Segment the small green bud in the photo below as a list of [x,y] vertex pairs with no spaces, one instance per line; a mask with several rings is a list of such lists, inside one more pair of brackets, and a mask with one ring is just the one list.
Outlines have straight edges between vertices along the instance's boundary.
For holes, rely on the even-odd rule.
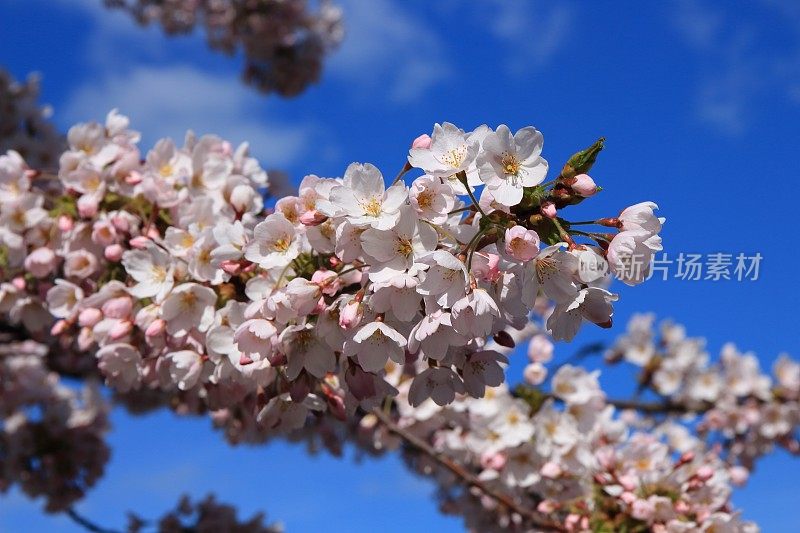
[[595,162],[598,154],[604,147],[605,138],[602,137],[589,147],[574,154],[563,167],[561,174],[561,178],[572,178],[579,174],[587,173],[591,168]]

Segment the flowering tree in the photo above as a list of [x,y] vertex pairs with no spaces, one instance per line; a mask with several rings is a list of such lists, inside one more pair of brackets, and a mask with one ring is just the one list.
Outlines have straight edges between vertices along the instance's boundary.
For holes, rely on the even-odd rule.
[[141,25],[159,23],[167,33],[172,35],[190,33],[198,24],[204,27],[210,47],[232,55],[241,49],[244,53],[245,63],[242,74],[244,81],[264,93],[275,92],[283,96],[295,96],[320,78],[324,56],[339,44],[343,36],[341,9],[328,0],[311,3],[317,8],[313,10],[306,0],[105,0],[106,5],[129,12]]
[[[166,138],[142,155],[127,119],[113,110],[104,122],[72,127],[56,173],[33,167],[14,150],[0,156],[0,310],[4,317],[0,401],[4,422],[0,443],[0,487],[18,483],[28,495],[45,497],[48,511],[67,511],[100,477],[109,453],[104,442],[109,404],[97,390],[97,377],[114,391],[113,402],[134,411],[167,406],[182,414],[207,413],[230,442],[260,442],[279,437],[319,441],[335,453],[347,442],[376,454],[402,447],[411,467],[437,479],[444,511],[461,514],[471,530],[602,531],[756,530],[729,507],[731,484],[743,483],[758,457],[778,444],[796,453],[800,365],[784,357],[776,363],[774,380],[760,373],[756,358],[727,345],[719,361],[711,363],[700,340],[686,338],[681,327],[666,323],[655,338],[652,317],[639,316],[605,356],[609,365],[624,361],[641,367],[638,395],[647,390],[657,401],[609,399],[600,387],[597,373],[568,362],[547,376],[554,340],[570,341],[585,322],[610,328],[616,295],[607,289],[611,277],[633,286],[648,278],[651,255],[661,247],[655,203],[644,202],[587,222],[568,219],[569,208],[601,190],[587,174],[603,147],[603,139],[576,153],[549,181],[542,134],[534,128],[480,127],[468,133],[447,122],[413,141],[405,166],[389,184],[372,164],[352,163],[340,178],[304,177],[297,195],[282,197],[268,209],[269,178],[245,146],[234,147],[218,137],[187,134],[183,147]],[[230,508],[209,501],[194,508],[185,503],[162,521],[161,529],[180,528],[180,519],[238,524]],[[526,341],[529,345],[524,384],[510,388],[503,373],[512,348]],[[59,384],[59,375],[83,378],[83,392]],[[242,530],[266,528],[258,518]]]

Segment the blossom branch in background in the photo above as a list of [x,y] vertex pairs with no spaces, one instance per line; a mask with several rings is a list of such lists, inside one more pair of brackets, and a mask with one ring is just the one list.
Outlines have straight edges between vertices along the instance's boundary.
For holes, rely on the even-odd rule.
[[167,34],[183,34],[191,32],[198,25],[203,26],[210,47],[232,55],[243,50],[245,64],[242,75],[244,81],[264,93],[274,92],[287,97],[295,96],[320,78],[324,57],[342,41],[343,33],[341,9],[328,0],[309,2],[305,0],[104,0],[107,6],[127,11],[141,24],[159,23]]
[[16,82],[9,73],[0,68],[0,154],[13,150],[20,154],[30,166],[41,169],[54,169],[57,165],[59,156],[66,147],[65,140],[49,121],[52,110],[46,106],[42,106],[38,103],[39,89],[39,78],[32,74],[24,83]]

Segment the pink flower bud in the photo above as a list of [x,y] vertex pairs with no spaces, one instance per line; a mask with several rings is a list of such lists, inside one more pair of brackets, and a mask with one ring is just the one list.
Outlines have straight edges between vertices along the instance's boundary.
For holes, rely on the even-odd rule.
[[591,177],[586,174],[580,174],[574,177],[574,183],[570,186],[579,196],[588,197],[594,195],[597,191],[597,186]]
[[618,480],[621,486],[627,491],[633,491],[637,486],[637,480],[636,476],[632,475],[623,475],[619,476]]
[[550,478],[556,478],[560,476],[562,472],[561,468],[556,462],[552,461],[548,461],[542,466],[540,471],[543,476]]
[[254,361],[249,355],[242,353],[240,355],[239,365],[241,366],[245,366],[253,363]]
[[107,317],[120,319],[127,318],[130,314],[133,306],[133,302],[131,298],[127,296],[120,296],[108,300],[103,304],[102,309],[103,314]]
[[431,137],[427,134],[423,134],[414,139],[410,148],[415,149],[430,149],[432,142]]
[[143,249],[147,247],[151,241],[149,238],[142,236],[137,236],[130,240],[129,243],[132,248],[139,249]]
[[554,202],[546,201],[541,204],[540,208],[543,215],[551,219],[557,217],[557,212]]
[[572,513],[566,516],[565,522],[565,526],[568,531],[576,531],[579,529],[580,521],[580,515]]
[[21,291],[26,289],[26,283],[24,278],[20,276],[17,276],[19,277],[15,277],[12,281],[12,284],[16,289]]
[[547,369],[542,363],[535,362],[526,366],[523,373],[525,381],[530,385],[537,386],[544,382],[548,373]]
[[156,226],[152,225],[148,230],[146,233],[146,236],[153,240],[157,240],[160,238],[160,234]]
[[77,204],[78,211],[79,215],[83,218],[92,218],[97,214],[98,210],[98,201],[95,197],[88,195],[83,195],[78,199]]
[[119,231],[124,233],[128,232],[130,228],[130,224],[128,219],[121,215],[117,215],[112,217],[111,221],[113,226]]
[[634,493],[626,491],[621,494],[619,498],[620,498],[620,500],[629,505],[631,505],[637,500],[637,496]]
[[339,325],[344,329],[350,329],[358,325],[363,315],[363,309],[360,303],[354,300],[352,300],[344,306],[340,313],[339,320]]
[[100,309],[94,308],[87,308],[80,312],[78,318],[78,322],[80,326],[85,327],[92,327],[98,323],[103,317],[103,315]]
[[689,512],[690,508],[689,504],[686,501],[682,500],[677,500],[674,504],[674,508],[677,513],[681,514],[685,514]]
[[299,221],[306,226],[317,226],[324,222],[328,219],[325,215],[316,210],[308,210],[299,217]]
[[712,478],[714,474],[714,469],[707,465],[702,465],[697,471],[695,475],[701,481],[705,482]]
[[732,484],[739,487],[744,485],[747,481],[749,477],[749,471],[745,468],[741,466],[734,466],[729,469],[730,480]]
[[93,330],[89,327],[83,327],[80,331],[77,340],[77,345],[80,350],[85,351],[89,349],[94,342],[94,337]]
[[341,288],[342,284],[341,280],[335,272],[328,270],[316,270],[312,276],[311,281],[319,285],[322,291],[322,293],[333,297]]
[[145,335],[148,337],[155,337],[161,335],[165,330],[166,326],[166,322],[162,319],[159,318],[150,323],[150,325],[146,328]]
[[544,514],[549,514],[554,512],[559,507],[555,501],[549,499],[545,499],[540,502],[537,506],[537,511]]
[[252,203],[257,193],[251,186],[242,184],[235,187],[234,188],[230,195],[230,203],[237,212],[241,213],[246,211]]
[[142,175],[139,172],[135,171],[131,171],[125,178],[125,182],[131,185],[135,185],[141,183],[142,179]]
[[502,470],[507,462],[507,458],[505,454],[501,453],[493,452],[484,452],[481,456],[480,460],[481,466],[485,469],[492,469],[498,471]]
[[118,244],[111,244],[104,249],[104,257],[109,261],[115,263],[120,261],[122,257],[124,250],[122,246]]
[[126,320],[122,320],[110,328],[108,335],[111,340],[119,340],[123,338],[129,334],[132,330],[133,326],[132,322]]
[[42,247],[35,250],[28,255],[24,262],[25,269],[35,277],[40,279],[49,275],[53,270],[57,263],[57,258],[53,250],[46,247]]
[[69,328],[69,323],[65,320],[62,319],[55,322],[51,329],[50,333],[54,336],[58,336],[65,332]]
[[67,232],[71,230],[74,226],[74,220],[70,217],[65,215],[61,215],[58,219],[58,227],[59,231],[63,232]]
[[229,260],[225,260],[220,264],[220,268],[225,272],[231,275],[236,275],[241,272],[241,264],[238,262]]

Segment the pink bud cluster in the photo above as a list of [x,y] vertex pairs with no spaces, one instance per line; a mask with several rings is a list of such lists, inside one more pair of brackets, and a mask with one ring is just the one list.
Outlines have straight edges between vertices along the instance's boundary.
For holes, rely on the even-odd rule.
[[342,13],[340,8],[328,0],[317,2],[318,9],[313,11],[306,0],[105,0],[106,6],[128,10],[140,24],[159,23],[168,34],[190,33],[196,25],[204,26],[210,47],[231,54],[241,49],[244,53],[245,64],[243,72],[244,80],[263,92],[276,92],[284,96],[295,96],[320,77],[324,56],[338,45],[343,37]]

